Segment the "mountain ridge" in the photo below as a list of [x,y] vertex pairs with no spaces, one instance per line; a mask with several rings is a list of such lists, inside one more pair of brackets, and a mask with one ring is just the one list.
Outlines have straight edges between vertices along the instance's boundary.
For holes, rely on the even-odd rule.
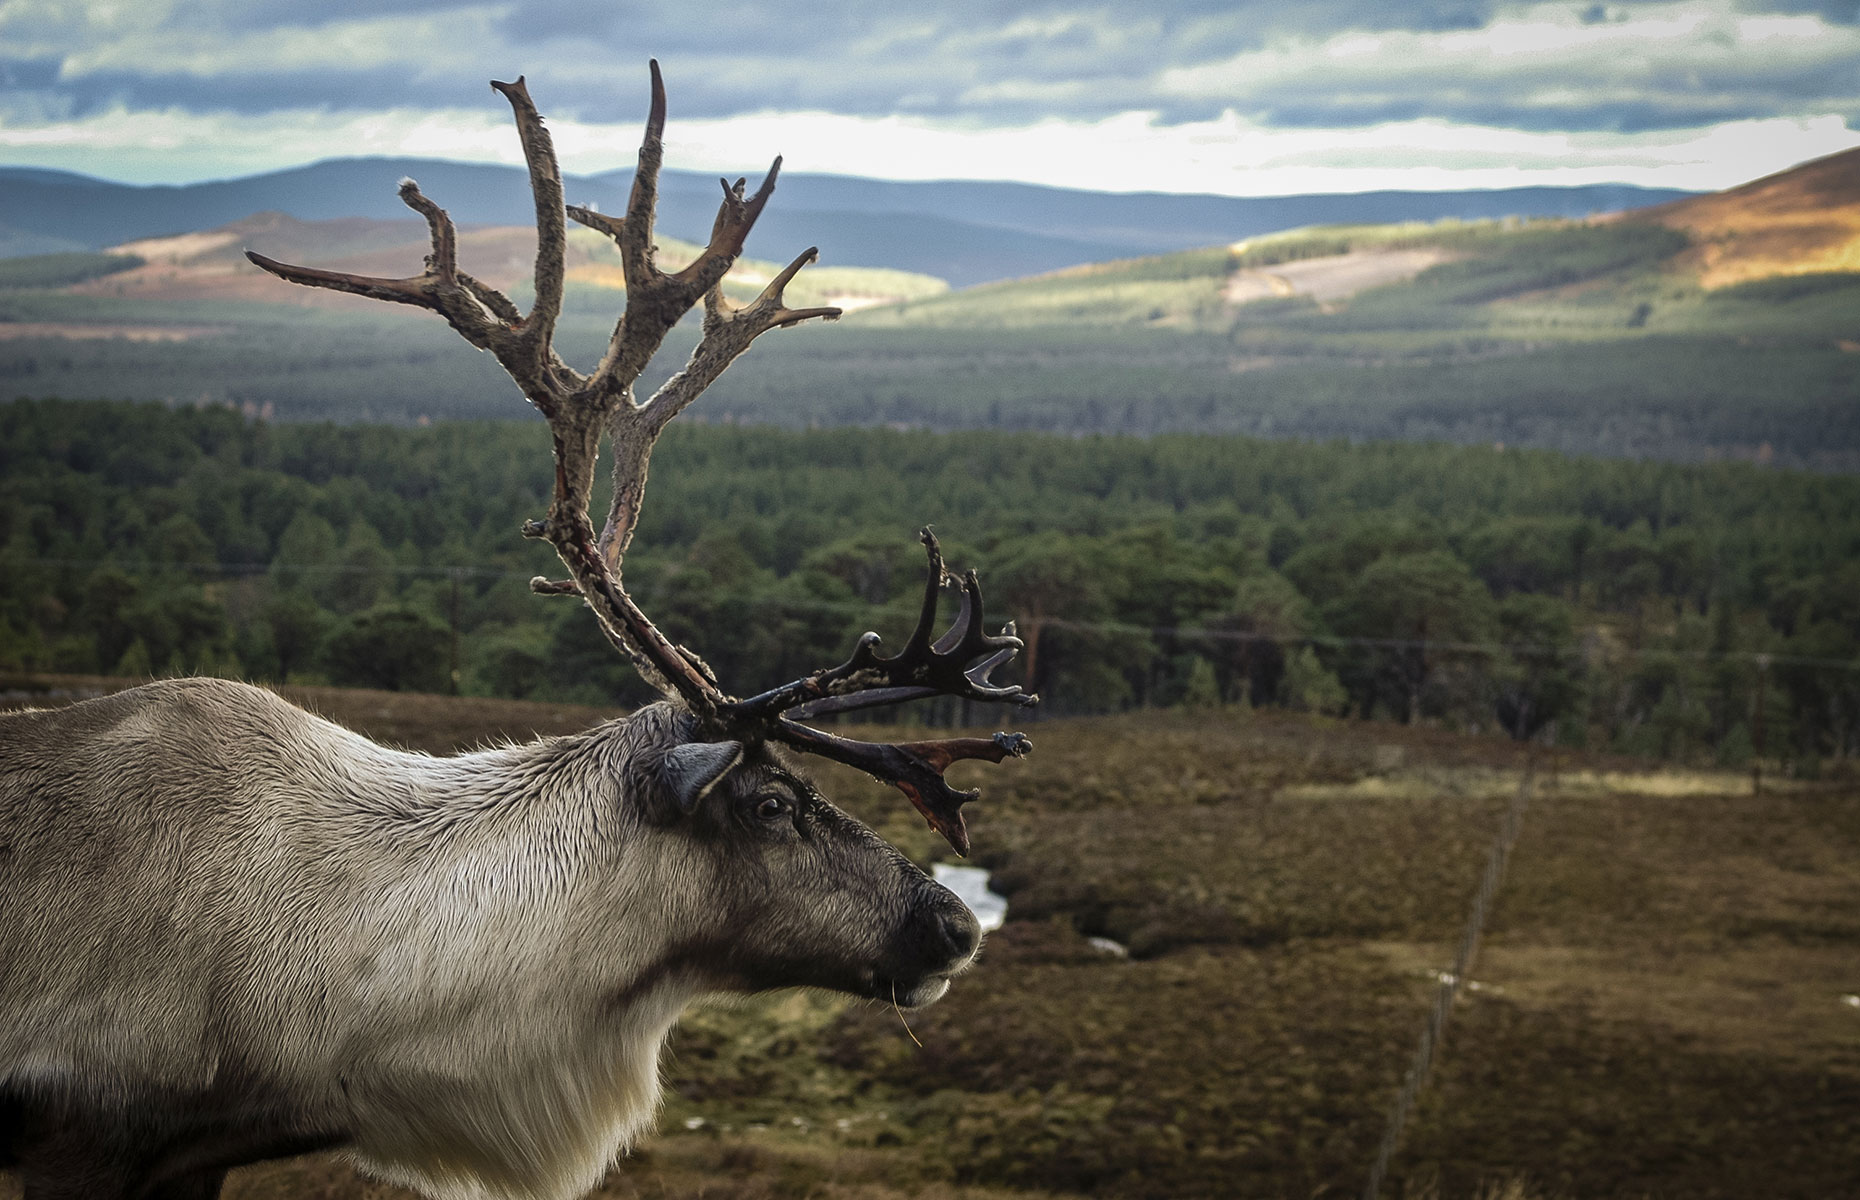
[[[837,175],[788,173],[752,239],[752,253],[784,261],[798,247],[821,245],[832,264],[889,267],[936,276],[958,286],[1035,274],[1075,265],[1217,244],[1301,225],[1522,216],[1579,216],[1682,199],[1692,193],[1618,185],[1441,192],[1324,193],[1287,197],[1243,198],[1149,192],[1109,193],[991,181],[889,181]],[[462,225],[529,223],[533,218],[526,174],[521,168],[414,158],[335,159],[247,177],[183,185],[130,185],[38,168],[0,167],[0,257],[68,250],[95,250],[143,238],[213,229],[264,211],[279,211],[304,221],[358,217],[408,219],[395,193],[400,177],[411,176]],[[661,231],[700,242],[714,215],[718,187],[715,175],[668,169],[661,175]],[[630,168],[564,179],[569,200],[611,211],[623,211],[632,174]]]
[[1702,286],[1716,288],[1782,275],[1860,271],[1860,148],[1819,158],[1729,189],[1688,197],[1623,215],[1624,221],[1658,224],[1685,231],[1695,243],[1684,257],[1684,265],[1697,272]]

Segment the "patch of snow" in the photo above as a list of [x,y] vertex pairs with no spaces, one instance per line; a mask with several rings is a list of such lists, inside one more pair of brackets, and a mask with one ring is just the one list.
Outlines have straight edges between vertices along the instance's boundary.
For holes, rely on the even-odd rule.
[[997,929],[1004,923],[1007,907],[1007,899],[988,888],[990,873],[984,868],[943,863],[937,863],[932,867],[935,880],[955,893],[975,914],[984,932]]

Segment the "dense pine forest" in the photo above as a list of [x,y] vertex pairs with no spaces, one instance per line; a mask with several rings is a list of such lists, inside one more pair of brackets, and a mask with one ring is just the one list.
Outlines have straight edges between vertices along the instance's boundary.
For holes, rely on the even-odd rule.
[[[1747,762],[1754,753],[1809,774],[1860,745],[1860,480],[1731,464],[1685,466],[1483,448],[1262,441],[1236,437],[1062,438],[1032,434],[809,431],[695,425],[671,430],[661,447],[628,585],[673,637],[703,650],[728,686],[745,692],[838,660],[865,627],[902,637],[921,589],[920,525],[934,524],[954,566],[980,568],[994,614],[1015,619],[1029,645],[1022,664],[1054,714],[1178,706],[1281,706],[1342,716],[1437,722],[1694,761]],[[518,536],[519,523],[544,509],[548,451],[541,423],[457,423],[424,428],[259,424],[226,409],[20,400],[0,407],[0,669],[132,675],[195,671],[274,680],[612,703],[646,696],[574,601],[531,596],[526,580],[553,567],[547,551]]]

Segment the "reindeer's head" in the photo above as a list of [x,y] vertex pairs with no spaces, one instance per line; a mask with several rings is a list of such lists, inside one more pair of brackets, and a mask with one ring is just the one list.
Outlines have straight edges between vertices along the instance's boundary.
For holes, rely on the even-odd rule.
[[[678,732],[645,757],[662,827],[686,843],[670,860],[707,880],[733,916],[729,944],[712,947],[729,987],[819,984],[906,1004],[929,1003],[971,958],[980,935],[968,910],[858,823],[833,808],[774,755],[776,745],[845,762],[897,787],[959,854],[969,847],[960,806],[975,795],[953,790],[942,777],[950,762],[975,758],[996,762],[1031,748],[1019,733],[890,744],[853,741],[801,723],[822,715],[940,695],[1031,705],[1036,698],[988,679],[1021,645],[1010,624],[994,636],[985,632],[980,587],[973,572],[954,580],[927,528],[928,572],[918,626],[898,655],[881,655],[876,634],[865,634],[846,661],[743,700],[725,693],[702,658],[665,638],[621,585],[622,561],[638,519],[650,454],[659,432],[763,332],[814,318],[837,318],[837,308],[786,308],[783,289],[817,253],[810,248],[775,277],[752,304],[736,309],[724,299],[720,284],[774,188],[780,158],[753,196],[727,181],[708,247],[677,274],[656,267],[653,229],[666,100],[656,61],[651,67],[651,109],[627,212],[621,219],[565,204],[552,143],[522,81],[492,84],[511,103],[528,165],[538,227],[534,307],[525,315],[502,293],[458,269],[453,222],[409,180],[401,184],[401,199],[428,220],[433,246],[423,274],[394,280],[284,265],[254,253],[251,261],[286,280],[434,310],[476,347],[491,351],[549,423],[555,447],[554,497],[546,519],[527,523],[524,533],[552,543],[571,578],[531,581],[538,594],[579,596],[592,609],[604,633],[676,707]],[[600,364],[585,376],[562,362],[551,343],[563,300],[567,218],[607,234],[616,241],[626,277],[626,307]],[[633,397],[634,384],[669,330],[702,298],[705,308],[702,339],[685,367],[642,404]],[[855,895],[882,918],[851,920],[832,953],[799,956],[794,930],[853,904]],[[587,512],[602,438],[611,439],[613,503],[598,538]],[[959,591],[960,613],[940,638],[935,627],[939,595],[948,586]]]
[[[667,892],[698,896],[674,958],[711,989],[749,992],[795,986],[825,987],[911,1008],[934,1001],[973,959],[981,941],[980,926],[967,907],[864,825],[832,805],[768,743],[676,740],[644,751],[633,790],[643,800],[655,843],[644,866]],[[670,720],[670,729],[690,726],[688,721]]]

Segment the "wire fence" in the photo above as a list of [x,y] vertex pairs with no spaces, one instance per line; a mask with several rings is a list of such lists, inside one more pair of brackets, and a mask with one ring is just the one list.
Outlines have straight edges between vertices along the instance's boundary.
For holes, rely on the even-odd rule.
[[[1044,628],[1083,633],[1132,636],[1182,642],[1340,648],[1404,649],[1457,654],[1558,656],[1580,661],[1592,654],[1593,647],[1580,643],[1511,642],[1250,631],[1192,626],[1155,626],[1108,620],[1085,621],[1069,618],[1043,617],[1036,620]],[[477,564],[435,565],[383,564],[379,565],[262,563],[156,562],[23,556],[15,561],[51,566],[94,569],[107,566],[132,574],[156,574],[177,571],[232,577],[356,576],[387,575],[461,579],[465,578],[531,580],[538,572]],[[1860,673],[1860,658],[1842,659],[1729,648],[1640,646],[1633,649],[1634,655],[1698,661],[1742,661],[1758,667],[1790,666]],[[784,595],[775,601],[781,608],[857,618],[873,614],[874,605]],[[1022,630],[1033,622],[1022,618]]]
[[1488,856],[1453,963],[1439,978],[1439,986],[1401,1088],[1389,1112],[1382,1137],[1362,1194],[1364,1200],[1377,1200],[1395,1152],[1444,1043],[1451,1012],[1460,991],[1470,977],[1484,929],[1522,825],[1523,815],[1532,794],[1535,770],[1535,759],[1527,759],[1522,779],[1504,815]]

